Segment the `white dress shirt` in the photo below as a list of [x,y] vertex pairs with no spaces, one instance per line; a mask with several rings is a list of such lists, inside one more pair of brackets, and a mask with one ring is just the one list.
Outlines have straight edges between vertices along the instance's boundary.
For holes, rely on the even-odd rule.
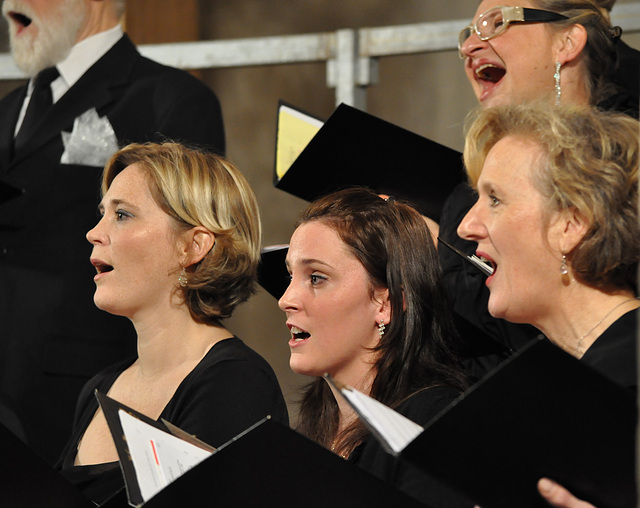
[[[111,29],[99,33],[85,39],[73,46],[68,56],[56,66],[60,74],[51,84],[53,103],[57,102],[85,73],[91,67],[123,37],[123,30],[119,24]],[[14,138],[21,126],[30,100],[34,85],[33,77],[28,84],[27,92],[14,132]]]

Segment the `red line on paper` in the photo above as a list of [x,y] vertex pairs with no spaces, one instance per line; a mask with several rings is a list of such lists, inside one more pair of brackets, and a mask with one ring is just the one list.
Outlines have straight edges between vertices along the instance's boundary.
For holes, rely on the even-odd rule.
[[155,444],[153,440],[150,440],[150,444],[152,449],[156,464],[159,466],[159,460],[156,449]]

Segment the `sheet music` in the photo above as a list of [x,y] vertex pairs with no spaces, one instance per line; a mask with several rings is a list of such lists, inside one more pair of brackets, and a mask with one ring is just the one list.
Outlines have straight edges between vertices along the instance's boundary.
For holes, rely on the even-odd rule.
[[145,502],[187,471],[211,455],[211,452],[202,449],[179,438],[153,427],[122,410],[118,411],[119,416],[136,474],[141,493]]
[[341,392],[374,434],[378,437],[390,453],[397,455],[425,429],[419,425],[376,400],[356,390],[349,388],[342,388]]

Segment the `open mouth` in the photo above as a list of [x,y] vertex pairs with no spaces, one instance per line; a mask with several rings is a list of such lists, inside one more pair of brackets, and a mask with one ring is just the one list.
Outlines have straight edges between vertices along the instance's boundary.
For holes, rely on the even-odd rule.
[[291,332],[293,336],[294,341],[296,342],[300,342],[305,340],[309,338],[310,334],[309,333],[294,326],[292,327],[291,328]]
[[96,269],[98,274],[109,272],[113,270],[112,266],[107,264],[100,261],[92,261],[92,263]]
[[32,23],[32,19],[25,15],[18,12],[12,11],[8,13],[8,14],[11,19],[19,26],[18,28],[19,30],[27,27]]
[[503,78],[506,73],[506,70],[493,64],[484,64],[480,66],[475,70],[476,78],[480,81],[492,83],[497,83]]

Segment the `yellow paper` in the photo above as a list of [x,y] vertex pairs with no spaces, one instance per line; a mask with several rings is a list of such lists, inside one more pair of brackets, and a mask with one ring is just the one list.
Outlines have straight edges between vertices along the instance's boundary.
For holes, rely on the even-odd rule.
[[279,109],[276,154],[276,174],[279,180],[282,178],[298,156],[311,140],[322,126],[323,122],[292,108],[282,104]]

